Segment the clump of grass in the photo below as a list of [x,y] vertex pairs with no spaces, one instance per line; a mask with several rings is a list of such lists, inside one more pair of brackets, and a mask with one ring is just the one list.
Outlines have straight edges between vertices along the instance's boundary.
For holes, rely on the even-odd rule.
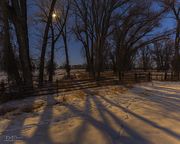
[[78,99],[85,100],[86,94],[82,91],[77,91],[73,94],[74,96],[74,97]]
[[127,90],[127,88],[121,87],[112,87],[111,90],[113,93],[125,93]]
[[66,97],[64,96],[66,95],[63,95],[62,100],[63,103],[66,103],[67,101]]
[[63,95],[61,100],[63,104],[64,103],[73,102],[75,100],[85,100],[86,96],[86,95],[83,91],[77,90],[79,91],[75,91],[68,94]]

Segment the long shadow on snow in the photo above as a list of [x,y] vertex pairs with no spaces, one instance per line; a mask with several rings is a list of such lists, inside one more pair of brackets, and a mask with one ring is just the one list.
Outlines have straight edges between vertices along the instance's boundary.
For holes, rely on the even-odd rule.
[[[82,134],[85,133],[85,130],[88,123],[90,124],[100,131],[105,135],[109,144],[126,144],[135,143],[135,139],[137,140],[138,138],[138,144],[142,143],[142,144],[146,143],[146,144],[150,143],[149,141],[145,139],[139,134],[134,130],[128,126],[125,122],[113,114],[113,113],[106,109],[97,97],[93,95],[94,96],[88,96],[86,97],[90,97],[97,107],[98,111],[100,114],[103,120],[103,121],[96,120],[95,118],[90,115],[90,113],[83,113],[75,107],[71,105],[67,104],[66,106],[67,108],[78,116],[80,116],[84,121],[82,125],[79,129],[79,131],[77,135],[76,144],[81,144],[81,142]],[[124,130],[128,133],[129,137],[121,136],[119,132],[112,128],[109,122],[104,113],[107,113],[121,129],[123,125]],[[87,105],[86,112],[89,112],[90,106],[89,108],[90,102],[89,98],[87,98],[86,103]]]
[[159,129],[172,136],[178,139],[180,139],[180,135],[172,131],[167,128],[165,128],[161,126],[160,126],[154,122],[149,120],[149,119],[143,117],[135,113],[130,110],[119,105],[104,97],[101,97],[102,99],[111,104],[114,106],[119,108],[125,112],[126,112],[131,115],[134,116],[134,117],[139,119],[152,126]]

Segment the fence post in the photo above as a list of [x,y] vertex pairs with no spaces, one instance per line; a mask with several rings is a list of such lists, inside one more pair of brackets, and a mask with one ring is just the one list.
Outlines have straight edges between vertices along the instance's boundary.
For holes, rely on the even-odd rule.
[[167,79],[167,72],[165,70],[164,81],[168,80]]
[[173,72],[171,72],[171,81],[173,81]]
[[122,79],[122,75],[120,71],[118,73],[119,77],[119,81],[123,80]]
[[0,88],[0,92],[2,92],[2,94],[5,90],[5,85],[4,81],[1,81]]
[[135,82],[138,82],[137,73],[135,73]]
[[58,79],[56,79],[56,83],[57,95],[58,97]]
[[148,75],[148,80],[150,83],[151,79],[151,72],[149,72]]
[[119,72],[119,81],[123,81],[124,75],[124,73],[123,72]]

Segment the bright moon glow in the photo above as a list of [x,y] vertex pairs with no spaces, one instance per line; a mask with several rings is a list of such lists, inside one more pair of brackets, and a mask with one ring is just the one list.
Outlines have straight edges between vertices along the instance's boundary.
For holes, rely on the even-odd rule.
[[54,13],[52,15],[53,18],[56,18],[57,15]]

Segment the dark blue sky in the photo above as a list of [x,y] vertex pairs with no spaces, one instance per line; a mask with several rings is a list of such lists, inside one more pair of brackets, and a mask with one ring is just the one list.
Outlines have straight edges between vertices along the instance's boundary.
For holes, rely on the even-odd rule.
[[[41,30],[39,30],[39,26],[38,28],[37,23],[34,22],[34,15],[37,11],[37,7],[35,5],[33,1],[28,1],[28,7],[29,31],[29,35],[30,47],[31,55],[33,58],[37,58],[40,56],[41,42],[40,37],[36,35],[40,32],[39,31],[43,31],[43,27]],[[82,64],[84,63],[84,59],[82,55],[82,47],[80,43],[76,40],[75,39],[72,34],[71,36],[69,33],[70,37],[70,40],[68,40],[68,44],[70,60],[70,64],[74,65],[75,64]],[[65,61],[65,57],[63,46],[63,42],[59,41],[56,45],[56,47],[57,49],[60,47],[61,47],[60,50],[57,50],[56,50],[55,54],[56,58],[56,62],[59,64],[63,64]],[[48,54],[47,55],[48,57]]]
[[[39,31],[39,29],[40,28],[36,27],[36,23],[32,22],[33,20],[33,15],[36,11],[34,4],[33,4],[29,1],[30,3],[28,4],[29,10],[28,9],[29,17],[28,15],[29,21],[29,26],[30,24],[29,33],[29,38],[30,42],[31,54],[34,58],[38,58],[40,56],[40,52],[41,44],[40,37],[37,37],[37,31]],[[82,64],[85,62],[82,53],[82,47],[80,43],[76,40],[75,39],[72,33],[71,38],[68,42],[69,53],[70,59],[70,63],[71,65],[78,64]],[[167,29],[165,30],[173,28],[174,24],[174,23],[173,19],[167,16],[162,22],[161,27],[160,29],[162,30]],[[65,62],[64,53],[64,51],[62,47],[60,50],[56,51],[55,55],[56,57],[56,61],[58,64],[62,64]],[[61,41],[57,43],[56,47],[58,48],[63,46],[63,44]],[[43,32],[43,29],[42,30]]]

